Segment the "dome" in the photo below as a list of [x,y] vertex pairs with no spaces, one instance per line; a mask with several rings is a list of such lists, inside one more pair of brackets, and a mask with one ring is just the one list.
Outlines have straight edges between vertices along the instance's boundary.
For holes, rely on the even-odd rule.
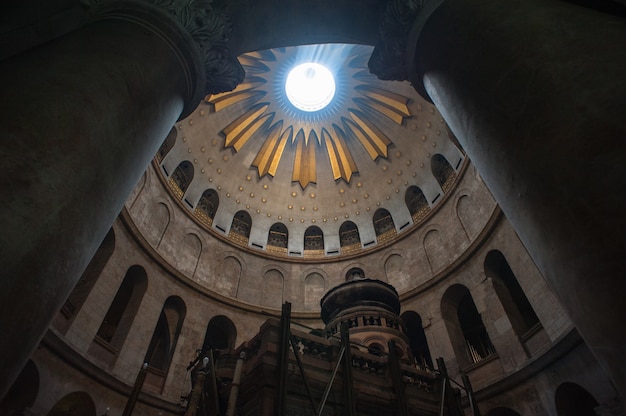
[[[420,97],[408,82],[381,81],[369,73],[366,64],[373,48],[359,45],[328,44],[281,48],[243,54],[238,59],[246,71],[246,79],[234,91],[207,96],[190,117],[178,123],[154,161],[162,178],[179,203],[179,208],[213,236],[265,256],[312,261],[335,260],[339,257],[352,256],[387,245],[415,229],[443,200],[457,178],[465,157],[451,136],[443,119],[434,106]],[[324,107],[310,111],[301,110],[289,100],[289,71],[313,64],[326,69],[334,81],[333,95]]]

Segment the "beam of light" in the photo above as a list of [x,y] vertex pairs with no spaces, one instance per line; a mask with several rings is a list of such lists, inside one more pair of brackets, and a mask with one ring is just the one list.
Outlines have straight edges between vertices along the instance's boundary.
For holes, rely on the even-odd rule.
[[295,66],[289,73],[286,80],[285,87],[286,96],[295,107],[303,111],[310,112],[319,111],[328,105],[332,100],[335,94],[335,83],[333,75],[328,68],[320,64],[312,62],[308,62]]

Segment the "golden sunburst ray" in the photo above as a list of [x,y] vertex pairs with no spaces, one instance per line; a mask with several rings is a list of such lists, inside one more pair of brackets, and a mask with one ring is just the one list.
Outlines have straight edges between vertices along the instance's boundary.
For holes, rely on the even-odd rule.
[[298,182],[303,190],[311,183],[317,183],[316,170],[316,152],[318,145],[317,137],[314,130],[310,132],[309,137],[313,135],[312,140],[305,140],[305,132],[301,129],[295,137],[294,143],[295,141],[296,148],[293,168],[292,181],[294,182]]
[[[388,148],[392,142],[376,115],[380,115],[398,125],[402,125],[406,119],[411,117],[408,97],[383,88],[381,83],[366,85],[376,79],[362,68],[369,52],[366,47],[353,45],[321,45],[326,48],[341,50],[343,54],[331,53],[332,57],[342,55],[348,62],[341,71],[334,72],[339,86],[335,97],[328,107],[318,111],[309,113],[296,109],[286,98],[284,90],[284,79],[288,70],[301,61],[295,48],[284,48],[243,54],[239,59],[249,75],[239,87],[232,91],[207,97],[207,101],[215,112],[227,109],[236,117],[221,130],[225,148],[232,148],[237,152],[254,137],[264,140],[251,164],[257,171],[259,177],[274,176],[283,157],[288,154],[294,154],[292,180],[299,183],[302,189],[317,181],[317,152],[322,152],[329,161],[334,181],[343,180],[348,183],[359,170],[352,154],[356,142],[361,145],[372,160],[388,157]],[[293,151],[285,152],[288,142],[294,145]],[[309,51],[308,56],[324,55]],[[274,74],[271,79],[265,75],[270,72]]]

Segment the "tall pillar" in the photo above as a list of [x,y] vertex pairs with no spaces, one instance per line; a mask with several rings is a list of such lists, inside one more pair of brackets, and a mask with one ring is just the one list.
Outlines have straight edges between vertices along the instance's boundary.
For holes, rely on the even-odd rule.
[[[540,0],[444,0],[437,8],[432,1],[416,17],[405,41],[407,61],[395,66],[407,69],[418,90],[426,91],[470,157],[550,285],[559,297],[586,342],[622,395],[626,398],[626,332],[623,328],[626,321],[626,174],[626,47],[626,21],[622,18],[572,5],[562,1]],[[391,66],[381,67],[382,57],[391,55],[378,47],[379,53],[371,63],[375,72],[388,72]],[[386,48],[387,52],[397,50],[397,44]]]
[[[184,2],[189,11],[171,4],[164,10],[143,2],[127,1],[97,7],[90,23],[79,30],[4,61],[0,62],[0,173],[0,331],[0,398],[4,394],[42,337],[51,320],[60,308],[121,209],[124,202],[174,123],[194,109],[206,93],[232,89],[243,76],[243,71],[235,59],[228,56],[223,44],[229,26],[208,2]],[[210,28],[201,33],[197,27]]]

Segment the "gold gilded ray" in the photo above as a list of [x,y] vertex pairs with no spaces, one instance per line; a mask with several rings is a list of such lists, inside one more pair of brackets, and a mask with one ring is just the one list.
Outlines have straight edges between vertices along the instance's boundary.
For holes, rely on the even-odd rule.
[[[406,118],[410,118],[409,98],[377,86],[365,84],[367,75],[362,70],[352,69],[351,80],[342,88],[351,88],[343,94],[348,98],[327,112],[320,111],[318,115],[304,115],[293,108],[276,86],[273,72],[296,55],[287,48],[242,54],[238,59],[249,74],[241,85],[232,91],[205,97],[213,113],[229,109],[236,118],[221,130],[225,148],[231,148],[238,152],[253,138],[264,140],[251,164],[257,170],[259,177],[268,176],[274,177],[284,156],[293,154],[292,181],[298,182],[303,189],[317,181],[317,156],[328,158],[334,181],[342,180],[349,183],[354,175],[358,173],[358,168],[352,153],[357,142],[362,146],[372,160],[388,157],[388,148],[392,143],[375,115],[380,115],[401,126]],[[286,151],[288,143],[292,147]]]

